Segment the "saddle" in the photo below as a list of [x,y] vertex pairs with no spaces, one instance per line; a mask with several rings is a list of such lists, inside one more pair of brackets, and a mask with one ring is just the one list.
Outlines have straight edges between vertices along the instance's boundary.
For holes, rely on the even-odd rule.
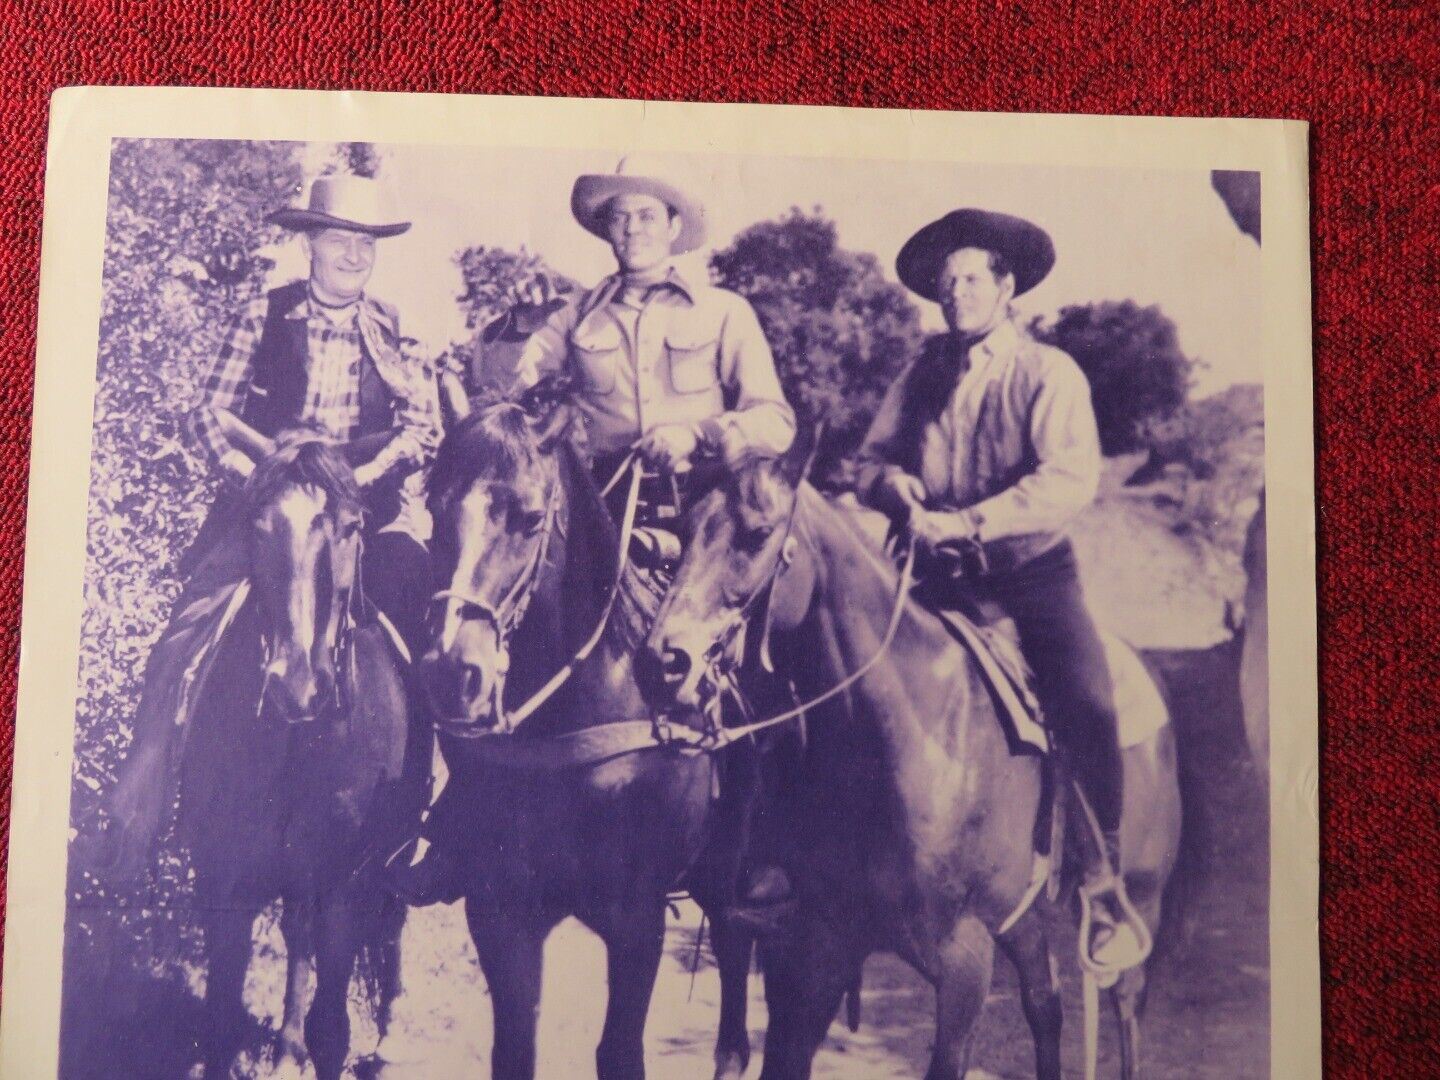
[[1050,751],[1051,745],[1039,701],[1033,686],[1033,677],[1020,649],[1015,625],[997,604],[979,599],[957,576],[931,573],[925,576],[915,591],[915,599],[936,616],[951,635],[971,654],[984,678],[1008,737],[1017,748],[1028,747],[1043,754]]

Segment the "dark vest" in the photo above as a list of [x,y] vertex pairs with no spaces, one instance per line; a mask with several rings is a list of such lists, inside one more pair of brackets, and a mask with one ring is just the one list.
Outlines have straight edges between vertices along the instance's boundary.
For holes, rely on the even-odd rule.
[[[261,337],[253,356],[251,385],[242,415],[243,421],[269,438],[300,423],[308,386],[306,367],[308,345],[306,320],[285,317],[306,300],[308,284],[301,280],[270,291]],[[359,429],[348,434],[351,439],[388,431],[393,426],[396,402],[362,339],[359,373]],[[398,349],[398,339],[382,319],[381,332]]]

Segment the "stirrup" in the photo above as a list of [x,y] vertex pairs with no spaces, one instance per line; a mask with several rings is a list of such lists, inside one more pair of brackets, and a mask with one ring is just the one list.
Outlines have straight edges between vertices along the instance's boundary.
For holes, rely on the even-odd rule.
[[[1153,938],[1148,925],[1130,901],[1121,876],[1112,872],[1096,880],[1081,883],[1078,892],[1081,908],[1081,915],[1077,948],[1079,964],[1083,971],[1094,977],[1101,988],[1111,987],[1122,973],[1143,964],[1148,959],[1153,947]],[[1097,931],[1110,933],[1101,940],[1100,950],[1111,950],[1117,954],[1106,960],[1097,960],[1092,953],[1091,942]],[[1118,923],[1109,910],[1096,904],[1097,900],[1110,896],[1121,917]]]

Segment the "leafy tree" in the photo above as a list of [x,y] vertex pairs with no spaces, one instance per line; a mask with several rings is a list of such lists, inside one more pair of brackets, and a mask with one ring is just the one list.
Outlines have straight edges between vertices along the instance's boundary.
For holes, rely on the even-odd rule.
[[826,434],[814,475],[818,482],[842,484],[848,472],[846,459],[856,451],[883,395],[925,338],[917,309],[901,286],[886,279],[875,256],[840,248],[835,225],[818,206],[808,213],[795,207],[777,220],[758,223],[741,232],[729,247],[712,255],[711,270],[716,284],[742,294],[753,304],[774,354],[784,391],[805,423],[825,422]]
[[1030,330],[1038,340],[1062,349],[1076,360],[1090,381],[1103,452],[1110,456],[1143,448],[1149,443],[1148,431],[1156,424],[1174,416],[1187,399],[1197,361],[1181,352],[1175,323],[1155,305],[1144,307],[1128,300],[1066,306],[1050,321],[1032,319]]

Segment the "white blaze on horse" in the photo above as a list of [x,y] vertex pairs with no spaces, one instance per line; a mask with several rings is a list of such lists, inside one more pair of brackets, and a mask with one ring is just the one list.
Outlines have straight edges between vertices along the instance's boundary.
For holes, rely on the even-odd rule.
[[[203,1046],[205,1076],[226,1077],[252,1026],[242,999],[256,914],[278,898],[289,966],[276,1067],[297,1076],[308,1057],[319,1080],[339,1080],[349,1053],[348,993],[358,954],[367,953],[382,1035],[398,986],[398,936],[404,913],[378,886],[377,873],[385,855],[404,839],[422,805],[431,734],[407,717],[400,652],[364,597],[359,578],[361,506],[353,475],[339,448],[304,433],[284,440],[261,461],[246,488],[242,520],[250,567],[195,694],[194,715],[184,729],[179,830],[190,850],[208,963]],[[312,968],[315,974],[314,1000],[306,1013],[303,999]]]

